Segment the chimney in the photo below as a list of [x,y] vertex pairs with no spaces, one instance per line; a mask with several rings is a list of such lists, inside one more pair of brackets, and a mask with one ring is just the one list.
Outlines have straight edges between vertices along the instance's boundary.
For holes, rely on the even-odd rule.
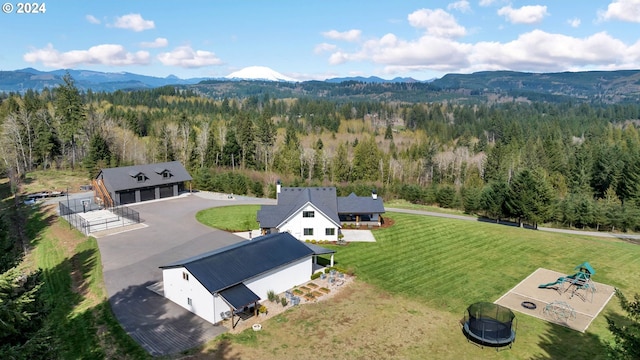
[[277,180],[276,185],[276,199],[278,199],[278,195],[280,194],[281,190],[281,181],[279,180]]
[[375,190],[376,189],[373,189],[371,195],[373,200],[377,200],[377,194]]

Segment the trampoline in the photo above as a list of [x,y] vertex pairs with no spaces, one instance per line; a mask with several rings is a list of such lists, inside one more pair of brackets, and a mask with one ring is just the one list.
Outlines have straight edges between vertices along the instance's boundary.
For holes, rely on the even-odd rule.
[[467,309],[464,318],[463,330],[468,339],[482,346],[502,347],[507,346],[511,347],[515,340],[517,323],[514,314],[510,309],[493,303],[483,302],[471,304]]

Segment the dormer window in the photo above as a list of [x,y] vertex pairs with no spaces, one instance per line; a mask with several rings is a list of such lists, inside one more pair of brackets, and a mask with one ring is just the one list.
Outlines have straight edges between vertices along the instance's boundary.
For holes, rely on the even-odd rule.
[[168,171],[166,171],[162,173],[163,180],[164,179],[169,179],[171,177],[171,173]]
[[137,182],[144,182],[145,178],[146,177],[142,174],[138,174],[136,178],[137,180]]

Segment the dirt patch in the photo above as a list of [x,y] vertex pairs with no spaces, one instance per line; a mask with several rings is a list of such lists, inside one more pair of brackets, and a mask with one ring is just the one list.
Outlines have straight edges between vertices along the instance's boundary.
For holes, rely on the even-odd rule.
[[[608,285],[594,282],[596,291],[578,290],[568,283],[554,285],[547,288],[538,288],[538,285],[551,283],[562,277],[566,277],[567,274],[545,269],[539,268],[494,303],[510,308],[515,311],[529,315],[579,331],[584,332],[612,297],[615,289]],[[530,302],[536,305],[534,310],[522,306],[522,302]]]

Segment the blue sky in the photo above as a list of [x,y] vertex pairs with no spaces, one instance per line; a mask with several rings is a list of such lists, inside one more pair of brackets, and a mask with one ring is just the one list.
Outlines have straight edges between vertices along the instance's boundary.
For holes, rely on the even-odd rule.
[[333,1],[266,1],[184,1],[59,0],[45,2],[47,12],[38,14],[17,14],[18,2],[8,2],[14,7],[10,13],[0,13],[0,70],[13,70],[28,67],[44,70],[67,68],[114,72],[131,72],[162,77],[172,74],[182,78],[197,77],[221,77],[248,66],[266,66],[288,76],[301,80],[361,75],[388,78],[406,75],[423,81],[449,73],[467,73],[485,70],[508,70],[541,72],[630,69],[640,69],[640,0],[610,0],[514,1],[492,0],[430,1],[357,1],[353,0]]

